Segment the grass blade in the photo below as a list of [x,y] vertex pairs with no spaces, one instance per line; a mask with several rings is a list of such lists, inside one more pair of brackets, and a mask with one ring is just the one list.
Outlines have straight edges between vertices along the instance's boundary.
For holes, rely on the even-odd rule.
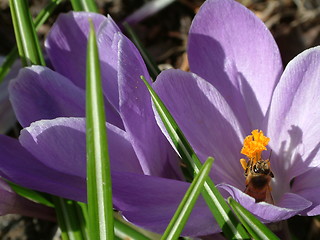
[[49,207],[54,207],[54,205],[51,200],[49,194],[39,192],[22,187],[13,183],[9,181],[7,181],[7,182],[14,191],[18,194],[35,202],[40,203]]
[[83,7],[80,0],[70,0],[72,7],[73,11],[84,11]]
[[190,186],[178,207],[166,230],[161,239],[162,240],[171,240],[178,239],[187,221],[196,202],[200,194],[203,189],[204,183],[211,169],[213,161],[213,158],[209,157],[203,165],[198,173],[192,182]]
[[81,0],[82,6],[83,6],[83,10],[89,12],[98,12],[98,8],[94,0]]
[[141,233],[132,228],[128,225],[115,218],[114,220],[115,234],[115,235],[121,239],[125,239],[140,240],[149,240],[151,239],[147,237]]
[[71,0],[71,4],[74,11],[79,11],[94,12],[98,12],[98,8],[94,0]]
[[[223,232],[228,239],[250,239],[247,233],[234,215],[222,196],[215,186],[209,176],[204,185],[203,196],[210,209]],[[146,85],[149,91],[156,109],[164,124],[177,150],[180,154],[190,173],[191,174],[198,173],[202,165],[199,159],[188,142],[181,130],[161,100],[142,75],[142,79]]]
[[16,39],[20,57],[22,62],[23,66],[30,66],[35,64],[40,65],[45,65],[45,63],[40,46],[36,33],[30,13],[28,7],[27,0],[10,0],[10,6]]
[[43,9],[41,10],[34,20],[34,25],[36,30],[38,30],[40,26],[44,24],[58,6],[62,1],[63,0],[51,0],[49,4]]
[[279,240],[279,238],[269,229],[262,223],[258,220],[246,209],[240,204],[232,198],[230,197],[229,196],[228,201],[230,205],[241,222],[250,234],[254,239],[271,240]]
[[88,213],[89,219],[88,223],[90,239],[114,239],[114,233],[112,196],[110,168],[106,130],[106,123],[101,82],[100,65],[95,33],[92,21],[90,21],[91,28],[88,42],[87,59],[87,75],[86,106],[86,122],[87,130],[86,134],[87,138],[87,184],[88,206]]
[[[46,21],[52,13],[62,1],[63,0],[52,0],[44,9],[40,11],[40,12],[37,16],[34,21],[34,25],[36,30]],[[6,57],[1,67],[0,68],[0,84],[4,78],[10,71],[10,69],[14,62],[18,57],[19,55],[18,50],[19,49],[15,46]]]
[[68,200],[58,197],[53,196],[53,201],[54,203],[57,216],[62,235],[62,239],[65,240],[83,240],[87,239],[85,230],[85,226],[83,226],[84,222],[85,221],[78,221],[84,219],[83,213],[79,210],[80,206],[78,206],[78,203],[70,200]]

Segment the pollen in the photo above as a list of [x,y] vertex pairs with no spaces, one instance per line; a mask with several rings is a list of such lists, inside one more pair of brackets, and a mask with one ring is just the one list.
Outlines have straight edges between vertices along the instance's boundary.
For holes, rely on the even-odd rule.
[[266,147],[269,142],[270,139],[264,135],[262,130],[253,130],[251,133],[253,134],[248,136],[244,139],[243,148],[241,149],[241,153],[245,155],[251,160],[255,163],[260,160],[261,160],[261,152],[268,149]]

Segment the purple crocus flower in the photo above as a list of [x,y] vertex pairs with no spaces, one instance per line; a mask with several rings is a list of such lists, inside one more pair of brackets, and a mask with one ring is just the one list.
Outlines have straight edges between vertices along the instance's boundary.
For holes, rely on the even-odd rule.
[[[216,160],[213,169],[212,179],[223,189],[253,213],[265,222],[274,222],[285,219],[297,214],[308,215],[320,214],[319,204],[320,182],[316,176],[320,173],[319,138],[317,126],[320,116],[318,109],[320,80],[320,47],[307,50],[293,59],[283,72],[279,51],[273,38],[264,24],[250,11],[235,1],[229,0],[209,0],[202,7],[193,22],[190,31],[188,49],[190,68],[193,73],[187,73],[176,70],[165,71],[157,78],[154,87],[171,112],[193,147],[203,160],[208,156],[214,156]],[[275,177],[272,181],[272,193],[275,206],[264,202],[256,203],[254,199],[243,192],[245,188],[245,181],[239,160],[244,156],[240,154],[243,140],[253,129],[262,129],[270,139],[269,145],[272,152],[270,164]]]
[[[240,4],[231,0],[208,0],[194,19],[190,32],[188,50],[191,73],[174,70],[161,72],[153,86],[170,110],[202,161],[208,156],[214,156],[216,160],[212,172],[212,177],[226,195],[231,195],[265,222],[279,221],[297,214],[312,215],[319,214],[319,181],[315,176],[319,173],[318,146],[316,123],[319,116],[317,103],[318,79],[320,74],[317,66],[320,62],[320,48],[309,49],[293,59],[283,73],[278,49],[270,33],[260,20]],[[3,137],[0,146],[5,146],[10,153],[1,154],[0,165],[0,175],[24,186],[76,200],[85,201],[85,127],[84,112],[85,52],[88,29],[88,18],[93,19],[97,28],[108,123],[107,122],[113,186],[114,205],[128,221],[156,232],[163,232],[189,185],[183,181],[178,166],[178,160],[165,137],[166,133],[160,121],[156,124],[149,94],[139,78],[142,74],[150,81],[146,68],[136,48],[119,30],[111,19],[97,14],[79,13],[71,13],[60,16],[48,37],[46,44],[47,50],[56,72],[47,68],[36,66],[22,70],[16,80],[11,86],[11,99],[20,123],[25,127],[18,141]],[[272,150],[271,167],[275,176],[272,183],[275,205],[259,203],[243,192],[245,185],[242,168],[239,162],[243,139],[255,128],[262,129],[270,139],[269,145]],[[191,215],[183,234],[191,236],[204,235],[220,231],[204,201],[201,197]],[[158,124],[165,134],[160,132]],[[10,157],[11,161],[4,161]]]
[[[0,172],[1,176],[25,187],[80,201],[86,201],[85,118],[85,74],[86,48],[89,29],[89,19],[93,20],[96,28],[102,68],[103,88],[105,96],[109,150],[111,161],[113,188],[113,199],[115,208],[121,211],[125,218],[135,224],[159,233],[164,231],[188,187],[189,183],[182,181],[179,158],[157,125],[152,108],[150,96],[139,75],[144,75],[151,82],[145,65],[139,53],[131,41],[126,38],[111,19],[98,14],[77,12],[61,15],[53,27],[45,43],[47,52],[55,71],[45,67],[34,66],[21,70],[18,76],[10,85],[10,97],[18,120],[24,128],[18,140],[4,136],[0,139],[1,143]],[[207,234],[216,232],[218,228],[205,202],[201,198],[183,234],[190,235]],[[199,229],[197,224],[201,224],[203,229]]]

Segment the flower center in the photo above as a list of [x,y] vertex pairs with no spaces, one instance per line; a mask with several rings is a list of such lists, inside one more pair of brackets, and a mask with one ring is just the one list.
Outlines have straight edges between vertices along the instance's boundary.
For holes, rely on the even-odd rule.
[[[262,152],[263,151],[268,149],[266,147],[270,140],[268,137],[264,136],[263,131],[261,130],[254,130],[250,133],[252,133],[252,135],[247,136],[244,140],[243,146],[241,150],[241,153],[247,156],[249,160],[251,160],[253,164],[257,163],[258,161],[262,160],[261,154]],[[241,164],[244,169],[246,169],[246,160],[244,159],[240,159]]]

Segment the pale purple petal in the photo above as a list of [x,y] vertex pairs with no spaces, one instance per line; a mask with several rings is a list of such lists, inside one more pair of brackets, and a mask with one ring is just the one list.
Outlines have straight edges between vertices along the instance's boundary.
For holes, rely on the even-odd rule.
[[87,43],[89,30],[89,19],[92,19],[97,30],[97,40],[101,62],[101,70],[103,89],[106,98],[105,103],[107,111],[107,121],[122,128],[123,126],[118,116],[119,100],[117,77],[117,67],[118,49],[117,51],[119,29],[110,16],[106,17],[100,14],[79,12],[71,12],[67,14],[61,14],[49,33],[46,43],[46,47],[51,61],[56,71],[69,78],[76,85],[83,89],[85,89]]
[[[18,77],[10,83],[9,89],[11,101],[17,117],[20,123],[24,127],[29,126],[32,122],[43,119],[53,119],[57,117],[85,117],[85,91],[73,84],[70,80],[46,67],[38,66],[33,66],[31,67],[22,69],[19,73]],[[106,107],[106,111],[107,121],[119,127],[123,127],[122,121],[119,115],[109,103],[105,101]]]
[[11,188],[5,181],[0,178],[0,215],[13,214],[17,214],[44,219],[51,221],[56,221],[55,214],[53,209],[40,204],[38,204],[20,196],[14,192]]
[[121,39],[119,43],[119,82],[120,104],[120,111],[126,131],[130,137],[132,143],[145,174],[149,175],[166,177],[171,178],[178,178],[179,174],[178,160],[174,152],[169,143],[161,132],[155,120],[151,104],[151,97],[146,87],[140,77],[142,74],[149,82],[151,81],[145,65],[138,51],[132,43],[125,37],[121,35]]
[[270,146],[278,159],[272,162],[272,169],[279,175],[286,175],[288,181],[306,171],[310,168],[320,165],[320,128],[318,127],[320,119],[320,103],[319,99],[320,85],[320,70],[319,66],[320,62],[320,47],[316,47],[305,51],[292,60],[287,66],[279,83],[276,88],[272,99],[269,116],[267,124],[267,136],[270,137]]
[[248,115],[252,124],[251,129],[256,128],[262,120],[268,108],[274,87],[278,81],[282,70],[282,64],[278,48],[271,34],[263,22],[244,6],[233,0],[208,0],[203,4],[195,18],[190,29],[188,51],[190,67],[191,71],[196,73],[213,84],[224,97],[244,125],[246,120],[243,115]]
[[73,175],[64,174],[46,166],[40,162],[26,150],[21,145],[18,140],[2,135],[0,135],[0,176],[19,185],[32,189],[79,201],[86,201],[86,183],[85,178],[80,178]]
[[312,202],[312,206],[305,211],[304,210],[303,214],[311,216],[320,214],[320,177],[319,179],[320,174],[320,170],[319,166],[317,167],[312,168],[303,174],[294,178],[292,185],[292,189],[291,191],[303,197]]
[[[224,99],[220,94],[212,85],[196,75],[178,70],[166,70],[159,75],[153,87],[169,110],[197,154],[201,155],[203,160],[210,156],[215,158],[214,170],[212,172],[214,177],[219,176],[226,182],[239,187],[244,187],[243,170],[239,162],[241,156],[240,152],[244,135],[243,130],[237,121],[232,111]],[[163,125],[160,124],[165,132]]]
[[[85,125],[85,118],[58,118],[53,120],[42,120],[34,123],[29,127],[22,130],[19,139],[22,145],[40,161],[47,166],[55,170],[66,174],[73,175],[83,178],[86,176],[86,148]],[[111,165],[111,170],[116,171],[142,173],[142,171],[137,158],[127,137],[125,132],[118,128],[108,124],[108,140]]]
[[[119,209],[126,219],[134,224],[158,233],[163,233],[170,221],[174,213],[187,189],[190,184],[185,182],[161,178],[143,175],[116,173],[112,173],[113,189],[113,201],[116,209]],[[200,197],[191,214],[182,234],[184,235],[191,236],[207,235],[219,231],[218,226],[204,200]]]
[[59,18],[56,21],[48,35],[45,44],[46,50],[53,66],[56,71],[68,78],[76,85],[85,90],[86,63],[87,43],[90,23],[89,22],[90,18],[92,20],[96,30],[103,21],[107,19],[106,17],[100,14],[80,12],[70,12],[66,14],[60,14]]
[[85,95],[83,90],[76,86],[69,80],[61,75],[45,67],[37,66],[33,66],[31,67],[22,69],[16,79],[11,82],[9,90],[10,94],[10,99],[20,124],[24,127],[29,126],[33,122],[42,119],[51,119],[62,116],[85,116]]
[[101,24],[99,29],[97,33],[97,39],[99,50],[99,54],[101,62],[101,71],[103,88],[104,94],[117,111],[119,111],[119,98],[118,79],[117,75],[118,69],[118,43],[120,39],[119,35],[121,34],[119,29],[109,15],[108,18]]
[[235,187],[227,184],[220,184],[218,187],[227,191],[230,195],[232,197],[236,200],[243,206],[256,216],[262,221],[267,223],[272,222],[276,222],[287,219],[302,212],[304,210],[311,206],[311,202],[298,195],[291,193],[285,193],[282,197],[279,202],[274,205],[264,202],[256,203],[254,198],[251,197]]

